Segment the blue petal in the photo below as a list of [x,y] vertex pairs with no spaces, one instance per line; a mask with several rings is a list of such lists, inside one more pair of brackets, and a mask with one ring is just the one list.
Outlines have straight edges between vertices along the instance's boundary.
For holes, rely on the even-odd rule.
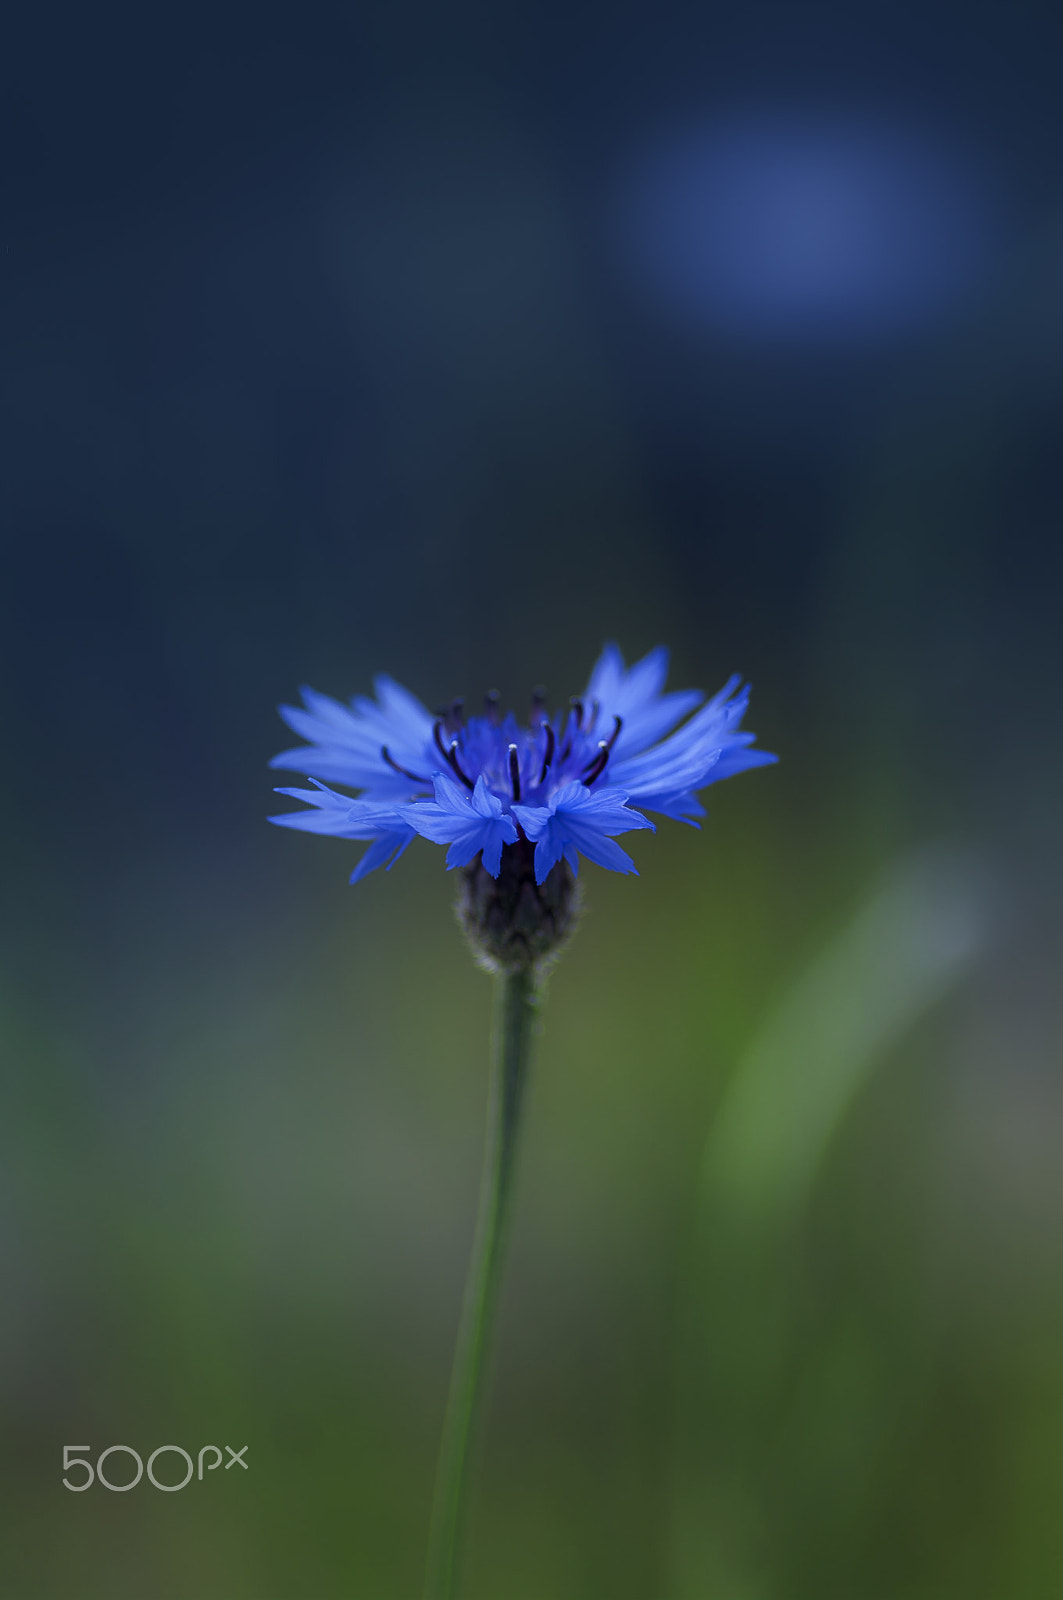
[[561,858],[564,848],[563,840],[559,828],[548,822],[540,836],[535,850],[534,861],[534,869],[537,884],[541,885],[552,869]]
[[575,873],[578,869],[578,851],[597,863],[616,871],[634,872],[635,868],[627,854],[612,842],[608,835],[640,828],[654,829],[652,822],[626,805],[627,794],[610,788],[593,792],[576,780],[563,787],[545,807],[514,807],[514,812],[529,838],[538,838],[535,855],[535,876],[540,885],[563,854]]
[[542,836],[550,821],[553,814],[552,808],[548,806],[530,807],[514,804],[511,812],[523,828],[527,837],[534,842]]
[[484,845],[484,835],[482,830],[469,829],[454,840],[451,844],[446,857],[446,869],[451,870],[469,865],[481,851]]
[[503,830],[496,826],[490,832],[482,846],[482,862],[485,870],[495,879],[499,876],[504,839]]
[[[371,788],[381,797],[407,799],[427,782],[435,757],[427,767],[433,722],[427,711],[405,690],[386,677],[376,680],[380,703],[361,698],[355,700],[350,708],[308,687],[302,690],[305,709],[289,706],[279,708],[284,722],[308,742],[306,747],[285,751],[272,759],[271,766],[292,769],[359,788]],[[381,750],[386,746],[395,762],[415,777],[408,778],[384,761]]]
[[707,814],[704,808],[690,790],[657,795],[640,795],[638,804],[642,809],[654,812],[696,828],[700,826],[699,819]]
[[276,815],[267,819],[274,823],[302,830],[355,839],[370,839],[382,832],[404,827],[400,809],[393,806],[374,806],[338,793],[319,783],[313,789],[279,788],[275,792],[303,801],[313,809]]
[[719,761],[713,769],[710,782],[715,782],[743,771],[762,766],[777,763],[778,755],[762,750],[734,747],[722,753]]
[[498,819],[504,814],[501,800],[489,790],[485,777],[481,774],[477,779],[471,799],[472,808],[480,815],[486,818]]
[[298,772],[330,782],[345,784],[353,788],[371,790],[375,798],[383,800],[407,800],[425,789],[383,763],[378,751],[372,756],[365,757],[337,747],[301,746],[275,756],[269,763],[271,768]]
[[694,800],[694,791],[748,769],[773,762],[776,758],[767,752],[750,749],[755,736],[738,727],[748,705],[750,686],[741,687],[739,678],[734,677],[683,726],[656,746],[637,755],[613,760],[610,774],[614,783],[626,790],[635,804],[687,822],[703,813]]
[[654,828],[650,821],[628,805],[629,796],[626,791],[609,786],[592,791],[577,781],[565,786],[554,798],[552,805],[558,821],[567,825],[570,820],[601,833],[612,834],[638,828]]
[[415,836],[414,831],[406,829],[402,833],[394,832],[388,833],[371,844],[351,874],[349,881],[352,885],[386,863],[388,871],[403,854]]
[[434,842],[450,846],[446,861],[448,870],[469,864],[477,854],[483,852],[485,866],[492,876],[498,876],[502,844],[515,842],[518,836],[516,826],[512,818],[503,814],[501,802],[489,792],[483,779],[479,779],[472,794],[447,775],[439,774],[435,781],[436,801],[412,804],[404,813],[411,827]]
[[[568,842],[576,847],[580,853],[597,864],[614,871],[638,875],[631,857],[612,839],[589,828],[574,826],[570,823],[568,831]],[[566,856],[569,849],[566,844]]]
[[410,825],[422,836],[437,844],[449,844],[463,831],[461,821],[448,810],[433,802],[425,802],[409,807]]
[[700,691],[679,691],[666,695],[662,693],[668,670],[669,653],[665,647],[657,647],[628,671],[616,644],[609,643],[594,667],[586,692],[586,700],[589,705],[599,704],[599,713],[595,728],[607,729],[617,716],[622,720],[615,748],[619,754],[630,756],[638,753],[665,735],[704,699]]

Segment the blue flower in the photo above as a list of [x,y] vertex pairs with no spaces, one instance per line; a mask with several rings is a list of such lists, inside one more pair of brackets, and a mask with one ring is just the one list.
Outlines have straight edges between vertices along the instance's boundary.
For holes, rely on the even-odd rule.
[[514,805],[513,812],[522,826],[528,839],[536,843],[534,866],[536,881],[541,885],[552,868],[563,855],[574,873],[578,872],[579,852],[600,865],[619,872],[637,873],[633,861],[614,841],[613,835],[636,828],[654,828],[649,820],[626,805],[626,795],[608,787],[594,792],[579,781],[573,781],[553,795],[546,806],[530,807]]
[[[735,677],[703,705],[700,691],[664,692],[669,653],[660,647],[628,670],[616,645],[609,644],[598,659],[584,694],[551,718],[541,700],[535,698],[528,727],[520,727],[511,713],[501,717],[495,696],[488,696],[483,715],[466,718],[460,701],[435,719],[410,693],[385,675],[375,679],[376,701],[357,696],[349,707],[307,688],[302,691],[303,707],[281,707],[282,718],[307,743],[275,757],[271,765],[307,773],[314,788],[277,790],[312,808],[271,817],[277,824],[371,843],[350,880],[398,859],[416,834],[448,846],[447,868],[465,867],[479,856],[487,873],[498,879],[504,850],[525,839],[534,844],[534,878],[541,885],[562,857],[575,873],[581,855],[616,872],[636,871],[615,835],[655,826],[642,812],[649,811],[696,826],[704,812],[696,793],[714,782],[777,758],[753,747],[754,735],[739,729],[750,695]],[[357,799],[326,786],[332,782],[360,791]]]
[[319,808],[315,810],[284,813],[268,818],[273,823],[302,830],[357,840],[369,840],[373,842],[352,873],[349,881],[353,884],[379,866],[387,864],[388,870],[402,854],[416,835],[401,807],[374,805],[340,794],[311,777],[314,789],[278,788],[276,792]]
[[448,870],[469,865],[481,852],[484,867],[494,877],[498,876],[503,845],[517,843],[518,832],[512,816],[504,813],[502,800],[491,792],[483,775],[478,776],[472,794],[447,775],[437,774],[434,781],[435,800],[409,806],[407,812],[412,826],[423,836],[437,843],[449,843],[446,863]]

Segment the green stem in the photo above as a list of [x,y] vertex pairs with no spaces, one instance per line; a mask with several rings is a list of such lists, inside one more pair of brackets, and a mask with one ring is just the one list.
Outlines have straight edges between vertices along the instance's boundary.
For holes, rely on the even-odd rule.
[[538,981],[532,968],[501,972],[495,979],[496,989],[486,1141],[476,1229],[452,1374],[436,1482],[425,1595],[427,1600],[453,1600],[460,1534],[469,1480],[469,1454],[501,1276],[522,1098],[530,1054],[532,1027],[538,1001]]

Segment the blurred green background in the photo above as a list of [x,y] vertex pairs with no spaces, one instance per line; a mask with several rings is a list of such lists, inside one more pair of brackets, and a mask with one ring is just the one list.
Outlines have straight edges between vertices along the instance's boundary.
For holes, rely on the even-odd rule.
[[[753,678],[751,725],[781,764],[712,789],[707,826],[631,837],[639,879],[587,870],[587,918],[551,982],[525,1131],[512,1249],[468,1547],[467,1600],[1056,1600],[1063,1589],[1063,1238],[1059,754],[1063,347],[1058,16],[1049,8],[902,6],[887,18],[825,1],[809,8],[554,7],[502,16],[477,7],[23,11],[5,55],[2,688],[8,744],[0,995],[0,1594],[15,1600],[398,1600],[419,1594],[438,1436],[472,1230],[483,1123],[490,986],[462,948],[439,851],[418,841],[394,872],[346,887],[357,848],[271,829],[270,756],[289,741],[274,711],[303,681],[345,699],[387,669],[430,705],[497,686],[520,709],[533,683],[576,693],[607,637],[632,657],[670,643],[675,687]],[[248,1445],[248,1462],[175,1493],[63,1489],[62,1446]]]

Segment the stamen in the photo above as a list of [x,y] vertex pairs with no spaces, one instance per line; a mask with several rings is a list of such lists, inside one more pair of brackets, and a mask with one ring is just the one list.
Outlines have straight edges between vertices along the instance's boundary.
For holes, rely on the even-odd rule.
[[545,722],[546,748],[538,781],[541,785],[544,780],[554,757],[555,747],[555,734],[551,723]]
[[464,725],[464,701],[460,697],[453,700],[449,706],[438,706],[435,715],[442,723],[447,734],[452,736],[460,732]]
[[539,686],[532,690],[531,703],[531,727],[536,730],[542,723],[545,717],[546,701],[546,691],[544,687]]
[[519,802],[521,798],[521,792],[520,775],[517,746],[512,743],[508,745],[509,765],[509,771],[514,802]]
[[457,756],[458,740],[454,739],[448,748],[444,747],[441,736],[442,719],[434,723],[433,736],[438,750],[458,778],[468,789],[472,790],[476,787],[461,768]]
[[430,779],[418,776],[399,764],[391,756],[386,744],[381,749],[381,755],[384,761],[397,773],[420,785],[430,786]]
[[598,753],[583,775],[580,781],[588,786],[594,782],[604,769],[623,725],[623,719],[619,716],[614,716],[614,729],[607,740],[598,740]]
[[471,791],[476,787],[474,783],[465,773],[458,762],[458,740],[454,739],[447,750],[446,755],[448,761],[456,775]]
[[485,714],[489,722],[493,725],[497,725],[500,720],[500,692],[496,690],[489,690],[485,696]]
[[458,760],[458,740],[454,739],[444,753],[445,758],[456,776],[470,791],[474,790],[475,784],[464,772]]
[[571,753],[574,733],[580,731],[583,714],[583,703],[576,696],[570,700],[570,713],[565,725],[565,737],[564,744],[558,759],[563,764]]
[[591,765],[583,774],[581,781],[585,786],[590,787],[604,769],[608,761],[609,755],[609,750],[606,740],[600,740],[598,746],[598,754]]

